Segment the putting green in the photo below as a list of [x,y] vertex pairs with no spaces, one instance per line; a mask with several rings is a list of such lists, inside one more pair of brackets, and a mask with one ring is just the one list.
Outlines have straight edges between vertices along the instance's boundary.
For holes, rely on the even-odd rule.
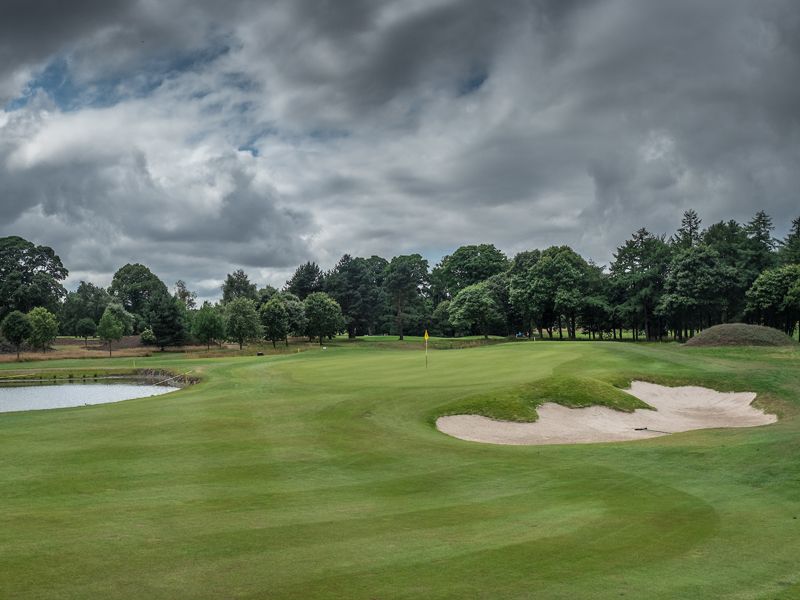
[[[203,382],[169,395],[100,406],[0,415],[0,598],[622,598],[794,598],[800,596],[800,424],[798,420],[800,353],[797,349],[693,349],[667,345],[525,342],[431,352],[427,371],[422,353],[363,342],[331,344],[327,350],[280,356],[199,360],[171,354],[136,361],[137,367],[199,371]],[[578,376],[618,385],[635,378],[674,385],[691,383],[721,390],[752,390],[783,418],[776,424],[761,428],[696,431],[634,443],[573,446],[495,446],[460,441],[437,432],[432,423],[436,416],[464,398],[559,376]],[[86,369],[85,361],[26,363],[23,368]],[[131,366],[131,359],[95,360],[90,366]]]

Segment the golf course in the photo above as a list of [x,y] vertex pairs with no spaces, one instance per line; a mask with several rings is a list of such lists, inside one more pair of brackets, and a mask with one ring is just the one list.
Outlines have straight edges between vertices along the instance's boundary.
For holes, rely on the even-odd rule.
[[[37,361],[0,364],[0,377],[40,373],[46,376],[137,368],[191,374],[198,382],[166,395],[95,406],[0,414],[0,597],[18,599],[153,598],[387,599],[391,598],[598,599],[614,598],[685,599],[786,599],[800,597],[800,387],[798,346],[725,348],[603,342],[512,342],[460,347],[432,339],[427,369],[420,339],[392,342],[374,338],[352,342],[339,338],[325,347],[258,356],[155,353],[151,357]],[[697,430],[633,442],[539,446],[483,444],[455,439],[435,429],[438,416],[467,412],[514,420],[535,420],[535,405],[548,400],[575,407],[595,402],[612,406],[635,379],[670,386],[695,385],[721,391],[756,392],[755,406],[779,418],[767,426]],[[526,400],[510,392],[521,387],[546,390]]]

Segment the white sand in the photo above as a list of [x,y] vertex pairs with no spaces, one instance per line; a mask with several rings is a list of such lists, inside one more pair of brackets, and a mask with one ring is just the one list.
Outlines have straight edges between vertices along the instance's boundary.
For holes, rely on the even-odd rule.
[[706,428],[752,427],[776,422],[776,417],[751,406],[756,394],[751,392],[726,393],[695,386],[667,387],[635,380],[627,391],[657,410],[637,409],[631,414],[600,406],[572,409],[553,403],[546,403],[537,408],[539,420],[533,423],[519,423],[495,420],[475,415],[460,415],[441,417],[436,422],[437,428],[444,433],[465,440],[499,444],[522,445],[564,444],[610,442],[644,439],[673,433]]

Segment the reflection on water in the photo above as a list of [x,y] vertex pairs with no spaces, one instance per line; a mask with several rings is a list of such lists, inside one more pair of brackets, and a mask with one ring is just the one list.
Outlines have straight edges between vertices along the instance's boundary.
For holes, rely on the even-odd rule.
[[0,412],[22,411],[72,407],[117,402],[119,401],[165,394],[179,388],[169,386],[128,383],[100,384],[94,383],[76,384],[24,385],[0,386]]

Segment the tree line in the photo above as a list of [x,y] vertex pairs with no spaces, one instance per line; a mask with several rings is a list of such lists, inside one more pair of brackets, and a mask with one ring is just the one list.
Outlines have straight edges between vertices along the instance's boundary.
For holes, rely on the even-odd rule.
[[618,247],[609,266],[597,265],[565,245],[524,251],[510,258],[492,244],[464,245],[432,267],[419,253],[391,258],[343,256],[329,272],[310,261],[298,267],[282,289],[256,285],[242,269],[226,275],[219,303],[197,306],[197,296],[179,279],[172,292],[147,266],[130,263],[117,270],[108,289],[83,281],[70,293],[61,285],[69,273],[53,249],[14,236],[0,239],[0,333],[18,351],[23,343],[45,349],[58,333],[83,337],[97,336],[109,344],[125,335],[139,334],[144,342],[163,348],[192,342],[209,345],[227,340],[240,345],[259,339],[285,344],[292,335],[322,341],[344,331],[351,337],[368,334],[420,335],[426,329],[434,335],[492,334],[574,339],[581,333],[593,339],[621,339],[625,330],[636,340],[685,340],[709,325],[741,321],[767,325],[792,334],[800,321],[800,217],[794,219],[784,240],[774,239],[772,219],[761,210],[749,222],[721,221],[704,228],[695,210],[685,211],[678,231],[669,237],[640,229]]

